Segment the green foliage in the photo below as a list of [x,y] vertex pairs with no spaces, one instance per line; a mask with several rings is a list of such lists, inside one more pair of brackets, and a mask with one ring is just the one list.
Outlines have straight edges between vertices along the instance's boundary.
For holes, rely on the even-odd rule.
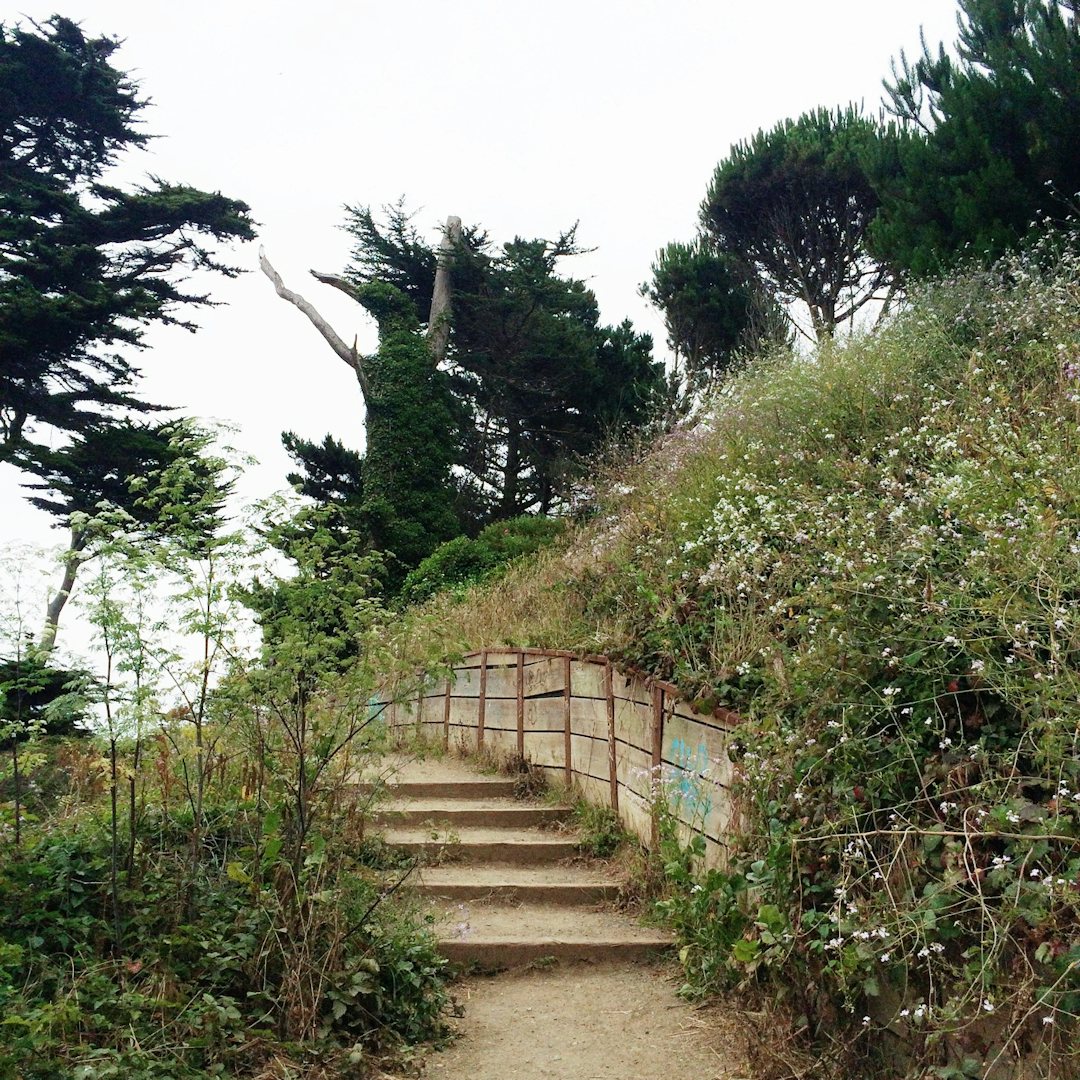
[[[31,504],[69,526],[73,515],[93,515],[104,509],[123,512],[124,529],[132,539],[137,531],[147,537],[166,535],[179,515],[185,528],[212,529],[230,490],[215,459],[205,456],[213,437],[186,419],[155,424],[118,418],[89,426],[67,445],[55,450],[41,449],[21,460],[25,468],[39,479],[23,486],[46,494],[28,497]],[[171,474],[175,479],[181,466],[185,469],[184,486],[165,497],[162,491],[150,494],[155,485]],[[213,494],[210,503],[200,502],[198,521],[184,513],[183,504],[197,501],[205,491]]]
[[565,529],[564,522],[552,518],[523,515],[509,520],[494,522],[483,529],[476,538],[460,536],[440,546],[407,576],[401,591],[401,599],[407,603],[419,603],[439,591],[471,584],[481,580],[516,559],[535,552],[561,535]]
[[747,827],[724,872],[705,876],[671,905],[694,987],[766,986],[821,1036],[847,1012],[856,1031],[888,1025],[912,1046],[916,1063],[948,1065],[959,1044],[983,1058],[1006,1025],[1008,1036],[1071,1076],[1076,1064],[1065,1058],[1079,989],[1075,927],[1080,914],[1075,711],[1076,606],[1080,585],[1075,509],[1080,493],[1074,438],[1078,416],[1075,259],[1058,266],[1042,251],[981,278],[961,279],[925,296],[882,337],[750,374],[722,395],[698,449],[686,448],[663,535],[637,537],[621,550],[634,565],[592,583],[591,619],[610,619],[617,604],[634,660],[673,678],[704,706],[723,702],[748,718],[738,732],[737,773]]
[[355,240],[348,270],[348,279],[358,286],[373,282],[384,282],[402,292],[413,304],[413,318],[416,323],[426,323],[430,312],[436,267],[436,255],[432,248],[420,235],[412,224],[412,216],[405,208],[403,198],[395,204],[384,207],[381,222],[369,207],[346,207],[345,231]]
[[698,869],[705,847],[704,838],[698,835],[688,847],[679,843],[670,817],[662,817],[659,855],[667,887],[665,899],[657,901],[657,910],[676,934],[680,948],[679,954],[687,979],[680,991],[685,997],[698,998],[735,986],[740,978],[732,971],[742,971],[731,963],[736,954],[740,963],[752,962],[759,947],[758,942],[746,933],[753,922],[746,910],[746,880],[739,874],[714,869],[701,873]]
[[1077,702],[1080,698],[1080,459],[1080,258],[1072,235],[925,289],[879,333],[823,343],[812,355],[770,356],[725,383],[700,421],[668,433],[646,459],[623,470],[565,554],[546,554],[505,582],[428,613],[446,641],[516,641],[611,655],[673,683],[702,713],[722,704],[743,717],[728,760],[715,765],[724,783],[732,767],[739,818],[723,869],[703,874],[698,863],[667,852],[676,891],[667,907],[685,950],[690,993],[733,987],[780,1003],[814,1045],[816,1060],[839,1059],[838,1075],[902,1074],[904,1064],[871,1065],[866,1058],[886,1030],[911,1050],[910,1076],[957,1075],[966,1060],[1027,1058],[1035,1075],[1075,1077],[1080,973],[1080,786]]
[[923,276],[941,272],[971,255],[989,260],[1013,248],[1045,219],[1063,216],[1080,190],[1080,168],[1073,117],[1080,108],[1080,33],[1074,4],[1055,0],[960,0],[959,35],[953,56],[940,47],[934,56],[928,46],[913,64],[902,55],[888,90],[888,106],[899,123],[899,137],[878,162],[874,181],[882,196],[882,213],[873,227],[873,250],[904,271]]
[[450,483],[456,440],[446,375],[434,369],[430,349],[420,331],[407,296],[387,283],[374,282],[361,286],[356,297],[379,320],[380,346],[370,365],[366,429],[367,451],[364,458],[362,516],[375,549],[395,557],[400,572],[394,576],[399,580],[438,545],[458,532],[459,524]]
[[[251,573],[255,551],[220,524],[210,536],[178,533],[161,546],[110,548],[82,600],[95,628],[102,674],[95,692],[103,734],[83,759],[32,738],[13,747],[16,833],[0,872],[0,1075],[40,1078],[107,1075],[146,1077],[262,1076],[268,1068],[321,1069],[331,1076],[367,1068],[374,1056],[444,1035],[443,962],[421,919],[392,898],[409,865],[380,870],[368,855],[366,809],[346,787],[378,741],[369,703],[373,677],[355,654],[376,630],[378,610],[362,592],[364,574],[315,528],[294,548],[301,570],[272,589],[260,661],[251,660],[236,587]],[[148,610],[164,605],[161,621]],[[5,811],[0,832],[10,835]],[[188,509],[199,520],[199,500]]]
[[295,566],[295,573],[287,577],[259,578],[239,592],[247,606],[254,610],[262,632],[264,646],[272,651],[289,643],[297,647],[303,642],[301,664],[316,677],[331,668],[342,672],[356,663],[374,608],[373,597],[380,595],[383,585],[383,563],[379,556],[370,554],[365,534],[342,527],[340,515],[333,507],[315,506],[289,514],[280,522],[269,515],[264,521],[265,534],[271,545],[287,554]]
[[119,408],[149,409],[133,392],[136,369],[113,349],[118,345],[139,345],[143,326],[156,321],[191,326],[180,319],[178,308],[206,303],[207,297],[183,289],[177,276],[184,268],[210,268],[231,276],[238,271],[214,258],[214,242],[254,235],[245,203],[161,180],[129,192],[101,181],[123,151],[144,145],[149,137],[135,126],[145,105],[132,82],[108,62],[119,43],[111,38],[87,38],[74,22],[57,16],[40,26],[0,26],[0,345],[5,360],[0,383],[0,459],[9,460],[28,449],[35,426],[46,425],[65,432],[83,432]]
[[637,334],[627,320],[615,328],[601,325],[595,295],[581,281],[558,275],[559,261],[578,252],[574,228],[554,241],[514,239],[495,252],[472,236],[458,246],[453,265],[453,313],[451,347],[455,388],[471,418],[465,437],[465,459],[480,521],[534,512],[549,513],[564,494],[583,457],[595,452],[604,440],[644,423],[655,409],[664,386],[661,366],[653,361],[651,337]]
[[281,437],[284,447],[301,471],[287,474],[286,480],[301,495],[314,500],[318,505],[338,508],[344,523],[356,519],[363,501],[362,456],[328,434],[320,445],[303,439],[292,432],[284,432]]
[[[368,415],[368,464],[348,471],[371,505],[370,523],[404,548],[376,542],[411,569],[424,545],[404,524],[412,516],[443,525],[444,494],[431,505],[427,492],[445,491],[449,482],[440,468],[430,469],[452,443],[449,458],[455,467],[451,505],[458,523],[444,539],[461,530],[471,534],[491,520],[554,510],[581,471],[580,458],[594,452],[604,440],[646,421],[661,403],[665,384],[660,365],[651,360],[651,340],[628,325],[602,327],[595,298],[584,283],[558,274],[560,260],[578,252],[573,229],[553,242],[517,239],[495,251],[482,230],[466,227],[453,257],[449,355],[446,372],[422,372],[419,352],[414,363],[405,358],[417,343],[399,335],[413,333],[429,318],[437,259],[400,204],[385,209],[382,223],[366,208],[350,208],[347,229],[357,241],[342,287],[396,335],[385,359],[402,377],[388,373],[383,381],[402,390],[402,421],[388,419],[379,427],[378,407]],[[385,475],[394,466],[394,498],[371,491],[370,469]],[[373,390],[384,362],[381,352],[368,362]],[[417,506],[396,513],[398,523],[389,525],[396,499],[413,499]],[[392,395],[384,401],[384,415],[392,417],[398,399]],[[314,480],[323,465],[308,451]],[[433,406],[426,411],[419,400],[426,394]]]
[[47,655],[31,650],[24,655],[0,660],[0,749],[7,749],[12,738],[26,739],[31,735],[76,736],[86,734],[85,724],[91,690],[92,679],[89,672],[59,667],[50,663]]
[[[111,932],[105,919],[109,829],[91,817],[37,838],[21,857],[7,861],[0,883],[0,1001],[6,1020],[0,1027],[0,1072],[30,1080],[52,1080],[70,1076],[115,1076],[147,1078],[256,1075],[268,1061],[292,1057],[297,1036],[305,1037],[304,1057],[310,1062],[344,1067],[363,1052],[441,1036],[443,1029],[442,963],[431,939],[379,898],[379,881],[330,843],[303,870],[297,883],[305,892],[305,936],[290,940],[278,931],[288,917],[273,886],[277,863],[268,853],[273,840],[251,808],[220,806],[215,813],[197,883],[192,918],[178,900],[185,878],[184,831],[168,821],[148,818],[139,836],[137,871],[122,885],[122,942],[111,954],[104,949]],[[299,1009],[307,1009],[308,1033],[292,1029]],[[304,996],[305,971],[314,977],[318,1000]]]
[[850,107],[834,111],[819,109],[755,134],[750,140],[734,145],[728,157],[718,164],[701,210],[702,229],[719,251],[734,258],[747,275],[757,276],[778,303],[801,302],[807,306],[815,336],[827,335],[849,320],[889,282],[889,272],[868,255],[867,235],[880,201],[866,171],[866,160],[886,137],[876,124]]
[[672,242],[659,252],[652,266],[652,280],[641,287],[642,294],[663,313],[670,348],[684,368],[682,374],[688,394],[692,394],[708,386],[733,367],[738,349],[754,347],[756,310],[760,307],[760,296],[732,256],[711,251],[707,242],[700,238],[690,244]]
[[215,531],[219,529],[225,501],[232,487],[231,467],[224,458],[210,451],[215,437],[186,419],[153,426],[121,419],[92,426],[61,450],[36,451],[26,467],[39,476],[39,482],[25,486],[48,493],[30,498],[35,506],[59,518],[69,529],[69,544],[62,558],[64,578],[48,605],[40,647],[49,651],[55,644],[59,617],[71,593],[81,565],[104,552],[122,550],[135,561],[151,556],[154,549],[169,545],[196,559],[213,546]]

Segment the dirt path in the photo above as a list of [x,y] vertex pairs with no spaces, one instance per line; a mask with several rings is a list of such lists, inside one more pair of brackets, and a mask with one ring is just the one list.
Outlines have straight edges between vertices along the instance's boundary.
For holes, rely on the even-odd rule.
[[575,1080],[745,1080],[749,1075],[737,1035],[712,1012],[699,1013],[676,997],[669,964],[643,965],[575,963],[546,970],[526,969],[493,977],[474,977],[460,982],[456,992],[466,1012],[459,1024],[460,1038],[448,1049],[429,1057],[424,1075],[452,1080],[501,1080],[505,1078]]

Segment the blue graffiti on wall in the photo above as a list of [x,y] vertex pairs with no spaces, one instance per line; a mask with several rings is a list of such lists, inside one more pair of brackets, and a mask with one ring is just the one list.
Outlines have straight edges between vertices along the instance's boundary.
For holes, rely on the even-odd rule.
[[695,815],[707,816],[713,807],[712,798],[706,788],[713,786],[705,777],[709,769],[710,761],[705,743],[698,743],[696,747],[682,739],[676,738],[671,743],[670,756],[674,765],[667,780],[670,796],[682,805],[684,809]]

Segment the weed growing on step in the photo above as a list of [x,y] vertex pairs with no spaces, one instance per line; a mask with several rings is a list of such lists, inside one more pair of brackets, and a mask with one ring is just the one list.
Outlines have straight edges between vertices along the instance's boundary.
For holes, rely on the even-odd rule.
[[578,832],[578,849],[582,854],[592,858],[610,859],[631,840],[616,812],[609,807],[596,805],[580,800],[574,806],[574,823]]

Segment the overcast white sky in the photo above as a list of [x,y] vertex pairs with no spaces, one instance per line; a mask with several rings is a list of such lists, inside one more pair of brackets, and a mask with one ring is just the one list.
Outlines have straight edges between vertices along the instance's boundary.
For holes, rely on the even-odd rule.
[[[711,171],[733,142],[809,108],[859,102],[876,111],[892,56],[918,51],[920,26],[931,44],[954,41],[956,0],[766,0],[754,4],[729,0],[547,0],[371,2],[207,0],[25,0],[1,16],[6,23],[60,13],[80,21],[88,34],[110,34],[126,40],[112,62],[135,77],[154,105],[144,113],[146,130],[162,137],[126,161],[126,175],[154,174],[246,200],[260,226],[260,241],[287,282],[317,304],[343,335],[373,345],[373,330],[348,299],[307,276],[307,269],[341,270],[350,244],[340,229],[343,203],[382,205],[404,195],[433,239],[448,213],[485,225],[495,239],[553,235],[579,220],[579,241],[597,249],[566,268],[589,279],[608,323],[630,316],[665,351],[660,320],[636,294],[657,249],[672,239],[690,239]],[[240,426],[234,442],[262,462],[245,480],[245,494],[252,497],[283,487],[287,461],[278,439],[283,428],[320,439],[328,430],[351,445],[362,446],[362,410],[356,381],[297,310],[277,299],[257,270],[236,280],[211,279],[213,294],[227,306],[199,313],[200,333],[156,327],[141,358],[145,397]],[[0,540],[58,541],[48,518],[24,504],[14,472],[0,466]],[[255,270],[257,244],[238,249],[235,260]]]

